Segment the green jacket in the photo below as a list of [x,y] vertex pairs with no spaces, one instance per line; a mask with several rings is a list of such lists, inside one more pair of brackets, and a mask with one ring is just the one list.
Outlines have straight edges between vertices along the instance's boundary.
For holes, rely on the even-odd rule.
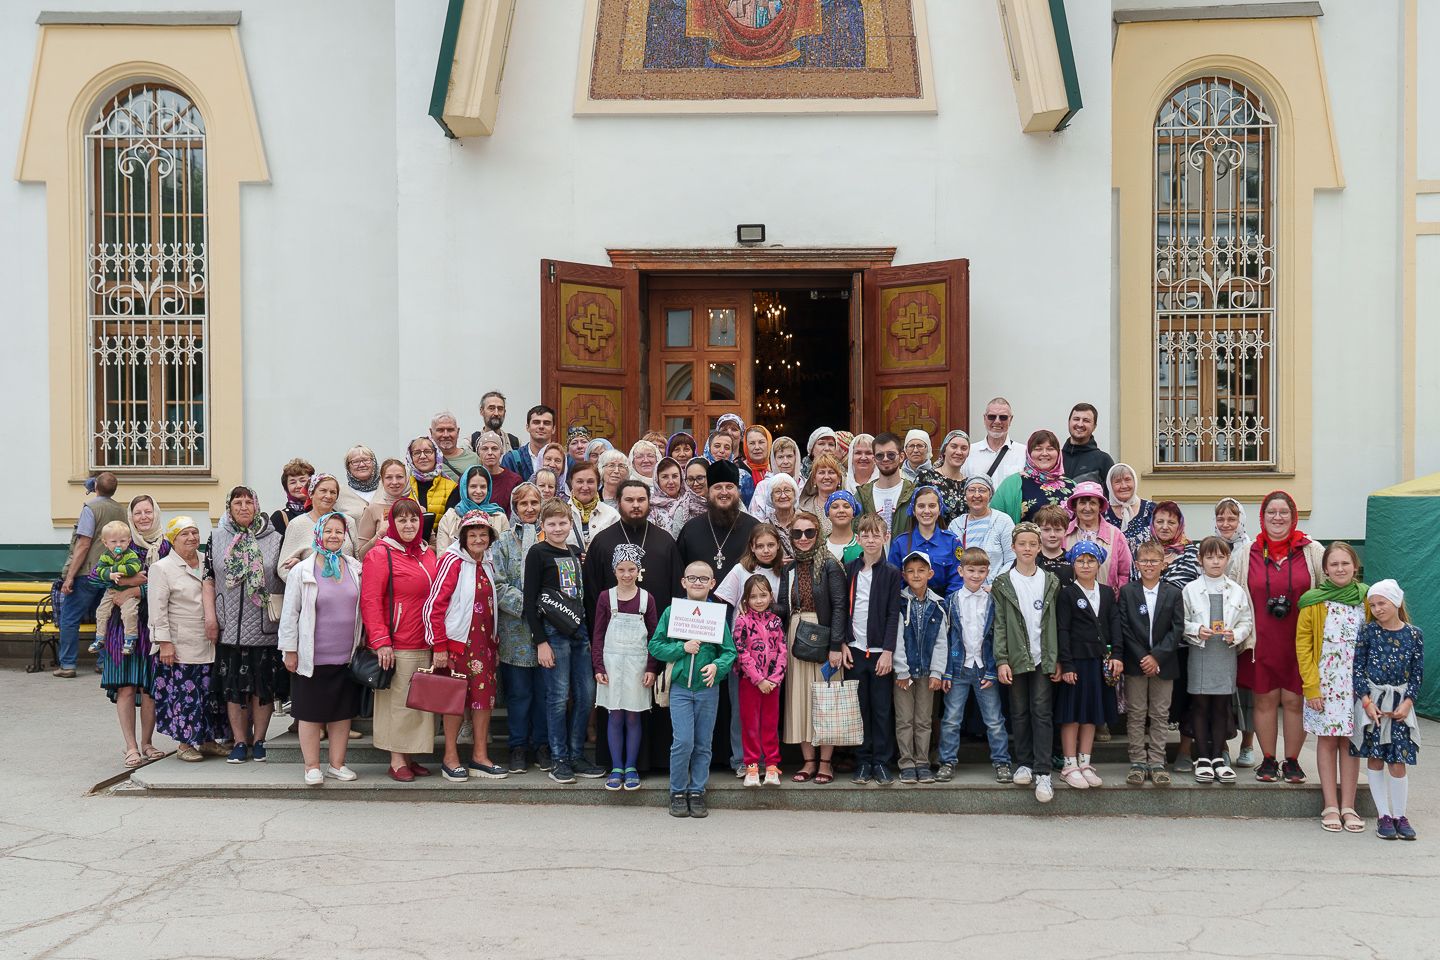
[[[991,588],[994,601],[994,650],[996,665],[1009,665],[1013,673],[1019,674],[1037,669],[1030,652],[1028,633],[1018,597],[1008,574],[1003,574],[995,578]],[[1054,574],[1046,572],[1041,627],[1041,663],[1039,667],[1047,676],[1055,672],[1058,657],[1057,613],[1055,601],[1061,584]]]
[[[908,508],[914,488],[912,481],[905,479],[901,482],[899,493],[891,523],[891,538],[897,537],[910,530],[911,518]],[[873,491],[875,481],[873,480],[858,486],[856,495],[862,507],[861,514],[877,513]]]
[[698,653],[691,655],[684,651],[685,640],[671,638],[668,634],[669,615],[675,604],[682,601],[675,601],[660,616],[654,633],[648,645],[650,655],[661,661],[674,664],[671,673],[671,684],[694,690],[706,688],[701,669],[712,662],[716,665],[715,687],[728,675],[736,661],[737,655],[729,622],[725,623],[723,644],[701,643]]

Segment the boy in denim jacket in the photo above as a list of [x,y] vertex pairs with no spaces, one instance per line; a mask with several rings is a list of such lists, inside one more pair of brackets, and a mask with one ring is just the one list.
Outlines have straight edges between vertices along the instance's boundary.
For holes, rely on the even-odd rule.
[[934,783],[935,775],[929,766],[929,751],[935,691],[939,690],[948,659],[948,629],[944,600],[928,587],[932,574],[930,558],[917,549],[903,558],[902,572],[906,585],[901,613],[901,633],[893,659],[895,678],[894,706],[901,784]]
[[948,626],[948,659],[942,682],[944,709],[941,724],[937,780],[947,782],[952,779],[957,761],[961,726],[967,701],[973,692],[985,725],[991,760],[997,783],[1012,783],[1006,728],[1003,719],[993,645],[994,603],[985,586],[989,574],[990,558],[984,549],[968,548],[960,556],[964,585],[946,599]]

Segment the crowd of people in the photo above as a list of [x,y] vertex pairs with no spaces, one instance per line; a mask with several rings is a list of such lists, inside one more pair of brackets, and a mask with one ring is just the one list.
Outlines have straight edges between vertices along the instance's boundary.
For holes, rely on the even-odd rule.
[[[298,729],[306,784],[357,778],[345,761],[355,719],[365,716],[397,782],[433,775],[421,759],[438,752],[441,777],[455,781],[543,772],[559,784],[601,778],[607,790],[637,790],[645,773],[668,771],[671,815],[706,817],[705,792],[715,754],[751,789],[781,785],[782,742],[799,749],[791,783],[832,783],[845,748],[855,784],[932,783],[956,776],[963,730],[983,733],[995,779],[1052,800],[1054,776],[1076,791],[1102,787],[1092,753],[1125,716],[1129,786],[1168,786],[1176,774],[1223,786],[1248,767],[1259,782],[1305,783],[1300,746],[1316,735],[1327,832],[1367,830],[1354,805],[1362,759],[1384,839],[1415,839],[1406,815],[1407,767],[1417,761],[1416,701],[1422,677],[1422,640],[1395,580],[1362,584],[1356,551],[1341,541],[1323,547],[1300,531],[1297,503],[1281,490],[1262,498],[1253,537],[1245,504],[1220,499],[1209,535],[1189,537],[1179,504],[1142,498],[1138,472],[1098,448],[1095,406],[1075,405],[1064,442],[1045,428],[1012,440],[1013,407],[1000,397],[985,406],[983,438],[950,429],[936,449],[926,432],[859,434],[819,427],[800,444],[727,413],[707,436],[647,434],[625,449],[574,424],[559,437],[555,411],[541,403],[525,412],[525,440],[505,431],[506,399],[493,390],[480,401],[484,427],[465,438],[454,415],[442,413],[394,459],[356,444],[333,475],[298,457],[282,468],[283,507],[267,514],[255,488],[235,485],[203,551],[199,524],[186,515],[161,522],[161,504],[145,493],[118,504],[114,474],[99,473],[80,516],[61,586],[59,677],[75,677],[80,622],[99,608],[95,645],[104,690],[116,705],[127,767],[159,757],[154,732],[173,738],[181,761],[263,762],[273,710],[285,708]],[[418,673],[463,679],[464,708],[438,716],[411,704]],[[669,618],[675,598],[725,604],[723,635],[701,639]],[[490,743],[491,715],[503,697],[507,722],[504,746]],[[389,684],[363,684],[363,660]],[[1178,756],[1167,759],[1167,738],[1178,725]]]

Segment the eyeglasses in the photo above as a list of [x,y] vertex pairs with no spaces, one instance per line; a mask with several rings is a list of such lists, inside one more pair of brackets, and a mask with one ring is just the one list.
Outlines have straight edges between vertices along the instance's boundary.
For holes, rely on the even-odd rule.
[[884,453],[875,453],[873,458],[879,461],[893,461],[899,459],[899,452],[886,452]]
[[1011,415],[1007,414],[987,414],[985,416],[985,420],[989,422],[1007,422],[1011,419]]
[[704,485],[706,482],[706,476],[695,476],[693,477],[687,477],[685,480],[686,484],[691,486]]
[[790,533],[792,540],[805,541],[815,539],[819,532],[814,528],[804,528],[802,529],[792,529]]
[[683,577],[684,582],[697,586],[709,583],[711,578],[705,576],[687,575]]
[[927,449],[928,445],[921,441],[913,441],[906,444],[904,448],[908,451],[919,451]]

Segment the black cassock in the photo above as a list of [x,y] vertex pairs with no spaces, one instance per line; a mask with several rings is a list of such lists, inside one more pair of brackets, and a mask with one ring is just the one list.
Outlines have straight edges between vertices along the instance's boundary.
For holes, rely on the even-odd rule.
[[[673,597],[683,595],[681,579],[684,567],[674,539],[663,529],[647,522],[635,525],[620,521],[595,534],[585,556],[584,575],[588,622],[594,624],[594,606],[601,592],[616,585],[611,558],[617,546],[628,542],[642,547],[644,551],[640,586],[650,592],[656,604],[657,615],[667,609]],[[640,771],[667,770],[672,735],[668,710],[654,707],[642,720],[642,739],[638,765]],[[596,725],[596,761],[608,769],[617,765],[609,757],[607,729],[603,717]]]

